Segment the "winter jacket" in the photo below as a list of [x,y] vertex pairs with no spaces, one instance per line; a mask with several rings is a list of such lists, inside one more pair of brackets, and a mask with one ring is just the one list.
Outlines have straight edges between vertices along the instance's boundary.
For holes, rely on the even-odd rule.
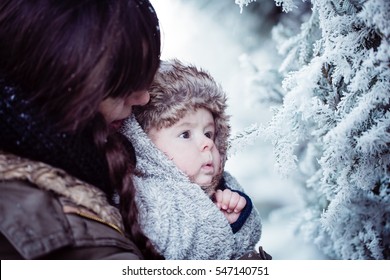
[[133,242],[124,236],[121,217],[117,209],[109,204],[106,200],[106,195],[100,190],[69,175],[62,170],[43,163],[29,160],[10,154],[0,152],[0,259],[142,259],[142,255]]
[[[132,143],[136,152],[137,160],[136,168],[138,172],[134,176],[134,180],[137,191],[136,200],[139,209],[140,223],[145,233],[153,243],[158,251],[167,259],[237,259],[248,251],[253,250],[261,235],[261,223],[258,211],[253,207],[249,216],[239,231],[234,233],[226,218],[199,186],[190,182],[187,176],[181,171],[153,144],[134,117],[130,117],[125,123],[122,132]],[[243,191],[243,189],[229,173],[224,172],[223,177],[227,186],[233,190]]]

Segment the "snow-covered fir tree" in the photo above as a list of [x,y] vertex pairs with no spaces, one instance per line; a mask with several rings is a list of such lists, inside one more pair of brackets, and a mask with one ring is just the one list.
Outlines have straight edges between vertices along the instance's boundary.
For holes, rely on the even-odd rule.
[[[305,13],[301,14],[302,23],[298,32],[281,23],[273,29],[273,37],[280,53],[284,58],[283,63],[265,75],[259,71],[255,81],[259,93],[264,95],[258,100],[269,101],[275,106],[273,119],[265,129],[274,146],[276,164],[281,174],[298,178],[302,181],[301,194],[305,202],[305,211],[298,222],[299,233],[318,246],[330,259],[390,259],[390,0],[311,0],[311,10],[309,16]],[[302,0],[274,0],[287,13],[299,9]],[[234,0],[243,9],[255,0]]]

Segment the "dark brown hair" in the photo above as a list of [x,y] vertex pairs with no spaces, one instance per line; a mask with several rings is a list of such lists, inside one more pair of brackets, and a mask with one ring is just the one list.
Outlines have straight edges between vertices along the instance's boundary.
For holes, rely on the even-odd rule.
[[151,243],[142,233],[137,220],[138,212],[134,201],[135,193],[131,177],[134,161],[134,154],[130,146],[119,133],[111,135],[102,115],[98,111],[99,104],[108,97],[127,97],[134,91],[147,89],[159,65],[160,57],[160,35],[158,18],[151,4],[145,0],[36,0],[32,1],[14,0],[3,0],[0,4],[0,70],[11,80],[18,85],[29,100],[39,107],[42,117],[49,118],[58,131],[77,132],[84,129],[87,124],[92,125],[95,145],[106,155],[112,188],[116,188],[121,198],[120,208],[127,232],[141,250],[146,258],[159,258]]

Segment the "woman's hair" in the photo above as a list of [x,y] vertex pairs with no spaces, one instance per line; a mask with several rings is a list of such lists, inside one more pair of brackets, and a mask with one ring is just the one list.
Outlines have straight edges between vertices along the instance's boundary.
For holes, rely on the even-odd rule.
[[102,115],[98,111],[99,104],[106,98],[125,98],[135,91],[147,89],[151,83],[160,61],[160,35],[158,18],[149,1],[143,0],[36,0],[32,1],[14,0],[2,0],[0,4],[0,72],[21,88],[26,98],[39,108],[43,118],[49,118],[52,125],[59,131],[75,133],[84,129],[87,125],[92,126],[95,144],[106,156],[109,168],[108,170],[112,188],[116,188],[121,198],[120,209],[124,220],[125,228],[144,254],[145,258],[158,258],[159,256],[141,231],[137,219],[138,213],[134,200],[135,192],[131,178],[131,173],[135,159],[134,153],[129,145],[118,132],[111,136]]
[[50,116],[62,128],[75,130],[93,118],[101,101],[108,97],[126,97],[133,91],[145,89],[149,86],[159,65],[160,43],[160,36],[156,14],[148,1],[125,0],[121,1],[108,0],[92,1],[68,0],[37,0],[33,1],[13,0],[3,0],[0,5],[0,45],[1,69],[35,100],[45,114]]

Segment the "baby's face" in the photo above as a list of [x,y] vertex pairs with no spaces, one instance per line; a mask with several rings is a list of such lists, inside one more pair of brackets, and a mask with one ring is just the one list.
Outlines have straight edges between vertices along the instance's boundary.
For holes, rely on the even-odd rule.
[[221,165],[221,158],[218,150],[214,143],[215,135],[215,123],[212,114],[206,109],[200,108],[195,111],[190,111],[179,121],[172,126],[167,128],[163,128],[158,130],[154,128],[150,129],[148,134],[154,144],[172,160],[178,168],[184,172],[189,177],[191,181],[202,186],[207,186],[211,184],[213,177],[219,173]]

